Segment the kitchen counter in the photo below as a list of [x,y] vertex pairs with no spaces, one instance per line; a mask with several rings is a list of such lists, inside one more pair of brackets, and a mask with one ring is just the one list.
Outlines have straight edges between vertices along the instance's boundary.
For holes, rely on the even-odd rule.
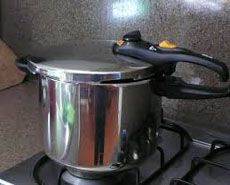
[[0,91],[0,159],[1,157],[0,166],[0,171],[7,169],[24,160],[28,158],[34,154],[42,150],[41,129],[41,117],[39,114],[38,98],[36,80],[31,82],[26,82],[8,89]]

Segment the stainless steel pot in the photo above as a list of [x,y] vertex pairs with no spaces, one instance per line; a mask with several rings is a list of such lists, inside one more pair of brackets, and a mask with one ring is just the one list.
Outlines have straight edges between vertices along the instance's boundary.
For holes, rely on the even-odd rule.
[[[139,53],[143,58],[143,61],[139,56],[134,56],[137,60],[133,58],[114,55],[111,48],[112,42],[78,42],[73,45],[52,48],[39,52],[35,51],[44,58],[27,56],[17,60],[17,65],[21,68],[25,68],[31,72],[40,76],[40,101],[44,119],[43,126],[43,130],[45,150],[47,155],[54,160],[68,167],[73,174],[77,171],[100,172],[109,172],[114,171],[126,165],[130,165],[140,162],[152,154],[155,150],[157,145],[156,141],[157,129],[161,121],[161,96],[166,96],[170,98],[191,98],[195,99],[220,97],[229,96],[229,88],[209,88],[186,84],[181,79],[169,76],[174,72],[176,66],[174,61],[166,63],[163,56],[162,66],[159,63],[161,58],[162,50],[157,56],[157,65],[154,64],[155,60],[151,63],[149,57],[157,46],[153,45],[149,47],[140,48],[146,42],[142,41],[136,46],[131,47],[136,40],[136,35],[132,33],[130,37],[125,36],[123,41],[118,41],[114,48],[114,52],[130,56],[135,53]],[[228,72],[225,65],[204,57],[196,56],[199,60],[198,64],[205,66],[217,72],[226,80],[228,77]],[[189,57],[185,57],[187,63]],[[128,46],[128,53],[125,52]],[[142,55],[146,51],[147,55]],[[192,57],[192,62],[196,63]],[[134,48],[135,52],[131,52]]]
[[108,171],[115,170],[116,168],[128,163],[128,164],[142,160],[153,152],[156,146],[156,126],[159,125],[161,117],[160,110],[161,97],[151,94],[150,83],[150,79],[137,82],[116,84],[99,84],[77,83],[75,84],[58,81],[42,76],[40,90],[42,92],[41,101],[41,105],[43,112],[44,123],[43,128],[45,148],[46,154],[51,158],[69,167],[87,171]]
[[66,166],[74,173],[79,170],[83,171],[100,172],[109,172],[117,170],[125,165],[140,162],[155,151],[156,147],[156,130],[161,120],[161,97],[151,93],[150,82],[155,70],[152,65],[133,59],[125,57],[118,57],[113,55],[111,48],[113,42],[85,42],[80,45],[57,47],[35,51],[45,58],[27,56],[18,60],[17,66],[26,67],[30,72],[39,74],[39,85],[40,103],[43,116],[43,134],[45,150],[46,154],[54,160]]

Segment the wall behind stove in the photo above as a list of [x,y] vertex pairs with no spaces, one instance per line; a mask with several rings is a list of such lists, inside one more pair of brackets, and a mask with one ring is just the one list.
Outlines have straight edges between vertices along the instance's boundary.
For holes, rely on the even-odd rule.
[[[181,46],[214,56],[226,62],[230,68],[230,0],[48,0],[21,0],[5,1],[2,2],[2,35],[5,41],[19,54],[25,54],[29,53],[29,49],[37,45],[41,47],[49,45],[56,45],[71,42],[74,40],[95,39],[116,39],[126,32],[137,29],[141,30],[144,37],[155,42],[158,42],[164,39],[169,39]],[[166,116],[175,120],[214,131],[230,133],[230,101],[228,99],[193,101],[189,100],[172,100],[164,99],[163,104]],[[219,84],[217,77],[205,69],[201,69],[195,66],[186,64],[178,66],[177,75],[183,75],[185,79],[189,82],[219,86],[224,84]]]

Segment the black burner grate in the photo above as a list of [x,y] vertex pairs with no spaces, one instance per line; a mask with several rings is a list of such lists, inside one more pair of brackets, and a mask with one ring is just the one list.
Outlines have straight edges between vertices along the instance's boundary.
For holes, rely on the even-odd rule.
[[160,127],[160,129],[168,130],[177,134],[180,136],[180,150],[173,156],[167,162],[165,159],[165,155],[164,150],[160,147],[158,146],[157,148],[160,153],[161,164],[160,168],[149,176],[149,177],[140,182],[140,185],[147,185],[149,184],[163,172],[168,168],[189,148],[190,144],[192,141],[192,139],[186,130],[176,124],[175,123],[168,120],[163,120],[163,124]]
[[173,179],[170,184],[171,185],[199,185],[194,182],[194,179],[197,173],[201,171],[204,167],[208,165],[214,167],[219,168],[226,171],[230,172],[230,166],[229,168],[226,164],[218,163],[220,162],[215,162],[214,159],[223,154],[225,154],[230,155],[230,144],[227,143],[223,141],[217,140],[216,140],[212,142],[209,154],[204,157],[205,158],[197,157],[193,158],[190,169],[185,175],[185,176],[180,179]]

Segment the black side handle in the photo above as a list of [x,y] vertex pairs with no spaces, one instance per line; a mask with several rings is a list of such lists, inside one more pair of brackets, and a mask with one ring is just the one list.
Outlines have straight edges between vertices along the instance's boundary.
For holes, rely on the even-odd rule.
[[28,62],[27,57],[22,57],[17,59],[16,59],[15,63],[18,68],[23,71],[27,73],[28,71]]
[[154,65],[173,64],[180,62],[184,62],[191,63],[203,66],[218,73],[223,81],[227,81],[229,78],[229,72],[227,66],[222,62],[207,55],[203,54],[196,53],[187,49],[183,48],[176,47],[175,45],[162,46],[158,44],[153,44],[149,42],[145,41],[141,39],[141,35],[139,31],[134,31],[125,35],[122,40],[118,40],[113,46],[113,51],[115,54],[119,54],[136,58]]
[[27,73],[29,72],[34,74],[34,70],[33,72],[30,67],[30,62],[37,63],[44,61],[45,61],[45,59],[41,57],[37,57],[29,55],[21,57],[17,59],[16,59],[15,63],[18,68],[23,71]]
[[181,79],[182,78],[171,76],[165,76],[155,80],[155,79],[151,81],[151,85],[152,91],[156,94],[160,96],[164,96],[170,99],[210,99],[226,97],[230,97],[230,86],[224,87],[223,88],[203,86],[198,85],[188,84]]

